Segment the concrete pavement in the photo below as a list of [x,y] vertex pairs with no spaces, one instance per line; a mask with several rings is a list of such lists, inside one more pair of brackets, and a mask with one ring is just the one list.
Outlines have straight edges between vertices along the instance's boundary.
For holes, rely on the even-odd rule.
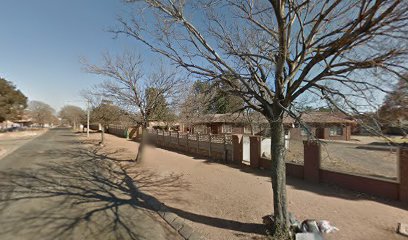
[[109,161],[103,160],[105,157],[81,145],[75,135],[69,129],[52,129],[43,135],[27,143],[17,150],[0,160],[0,239],[118,239],[182,239],[179,235],[162,220],[156,212],[149,210],[124,181],[125,177],[123,172],[111,170]]

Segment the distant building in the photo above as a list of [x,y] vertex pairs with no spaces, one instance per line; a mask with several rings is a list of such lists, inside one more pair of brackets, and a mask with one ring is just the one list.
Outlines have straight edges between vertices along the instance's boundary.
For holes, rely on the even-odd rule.
[[[339,113],[325,112],[308,112],[301,115],[301,123],[297,123],[295,119],[288,117],[284,117],[284,122],[285,128],[291,139],[304,139],[310,134],[319,139],[342,140],[350,140],[351,134],[351,127],[356,123],[343,114]],[[262,116],[256,114],[249,117],[242,114],[234,113],[236,114],[213,114],[205,115],[194,121],[190,124],[181,124],[180,129],[182,132],[186,132],[206,134],[236,134],[259,135],[267,136],[269,131],[269,125],[267,120]]]

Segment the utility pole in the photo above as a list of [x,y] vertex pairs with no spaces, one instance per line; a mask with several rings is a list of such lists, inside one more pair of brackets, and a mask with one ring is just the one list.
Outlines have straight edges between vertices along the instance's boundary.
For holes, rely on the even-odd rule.
[[90,104],[88,99],[87,102],[87,136],[89,139],[89,129],[90,125],[89,127],[90,123]]

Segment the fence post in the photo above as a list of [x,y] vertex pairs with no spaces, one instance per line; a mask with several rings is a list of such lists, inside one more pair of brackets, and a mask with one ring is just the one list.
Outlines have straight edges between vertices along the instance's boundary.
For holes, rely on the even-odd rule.
[[197,146],[197,150],[196,151],[198,155],[199,152],[199,138],[200,136],[198,132],[196,135]]
[[189,133],[187,133],[186,138],[186,149],[187,147],[186,151],[189,152],[190,152],[189,145]]
[[[156,146],[160,145],[159,144],[159,132],[157,128],[156,130]],[[139,138],[139,134],[140,128],[139,126],[137,129],[138,138]]]
[[401,144],[399,148],[398,149],[398,176],[400,185],[399,186],[399,200],[405,203],[408,203],[408,144]]
[[226,134],[224,134],[223,142],[224,154],[224,162],[227,163],[227,158],[228,152],[226,146]]
[[310,182],[317,183],[319,183],[320,179],[319,173],[321,160],[321,146],[319,142],[315,140],[310,140],[312,141],[303,141],[304,145],[304,179]]
[[232,155],[232,159],[233,163],[241,165],[243,160],[243,148],[242,135],[240,134],[238,135],[232,135]]
[[258,136],[249,136],[250,142],[250,166],[253,168],[258,168],[260,167],[261,149],[261,144],[260,137]]
[[165,132],[166,131],[162,130],[163,140],[163,146],[166,147],[166,139]]
[[211,140],[212,142],[211,137],[211,133],[209,133],[208,136],[208,140],[209,144],[208,153],[209,158],[211,158],[211,150],[212,152],[211,147]]
[[180,135],[178,131],[177,132],[177,149],[180,149]]

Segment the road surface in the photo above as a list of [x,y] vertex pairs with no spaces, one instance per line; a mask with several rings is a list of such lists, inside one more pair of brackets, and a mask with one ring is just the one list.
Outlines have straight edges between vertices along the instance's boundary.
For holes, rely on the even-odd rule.
[[75,135],[69,129],[52,129],[43,135],[25,144],[12,153],[0,160],[0,239],[102,239],[180,239],[179,235],[164,222],[156,213],[149,210],[140,203],[135,195],[123,181],[124,177],[123,172],[110,170],[110,163],[101,156],[81,145]]
[[38,135],[42,134],[43,133],[41,131],[33,132],[26,131],[28,132],[22,132],[2,133],[0,135],[0,158],[1,158],[9,154],[20,147],[21,146],[30,141]]

